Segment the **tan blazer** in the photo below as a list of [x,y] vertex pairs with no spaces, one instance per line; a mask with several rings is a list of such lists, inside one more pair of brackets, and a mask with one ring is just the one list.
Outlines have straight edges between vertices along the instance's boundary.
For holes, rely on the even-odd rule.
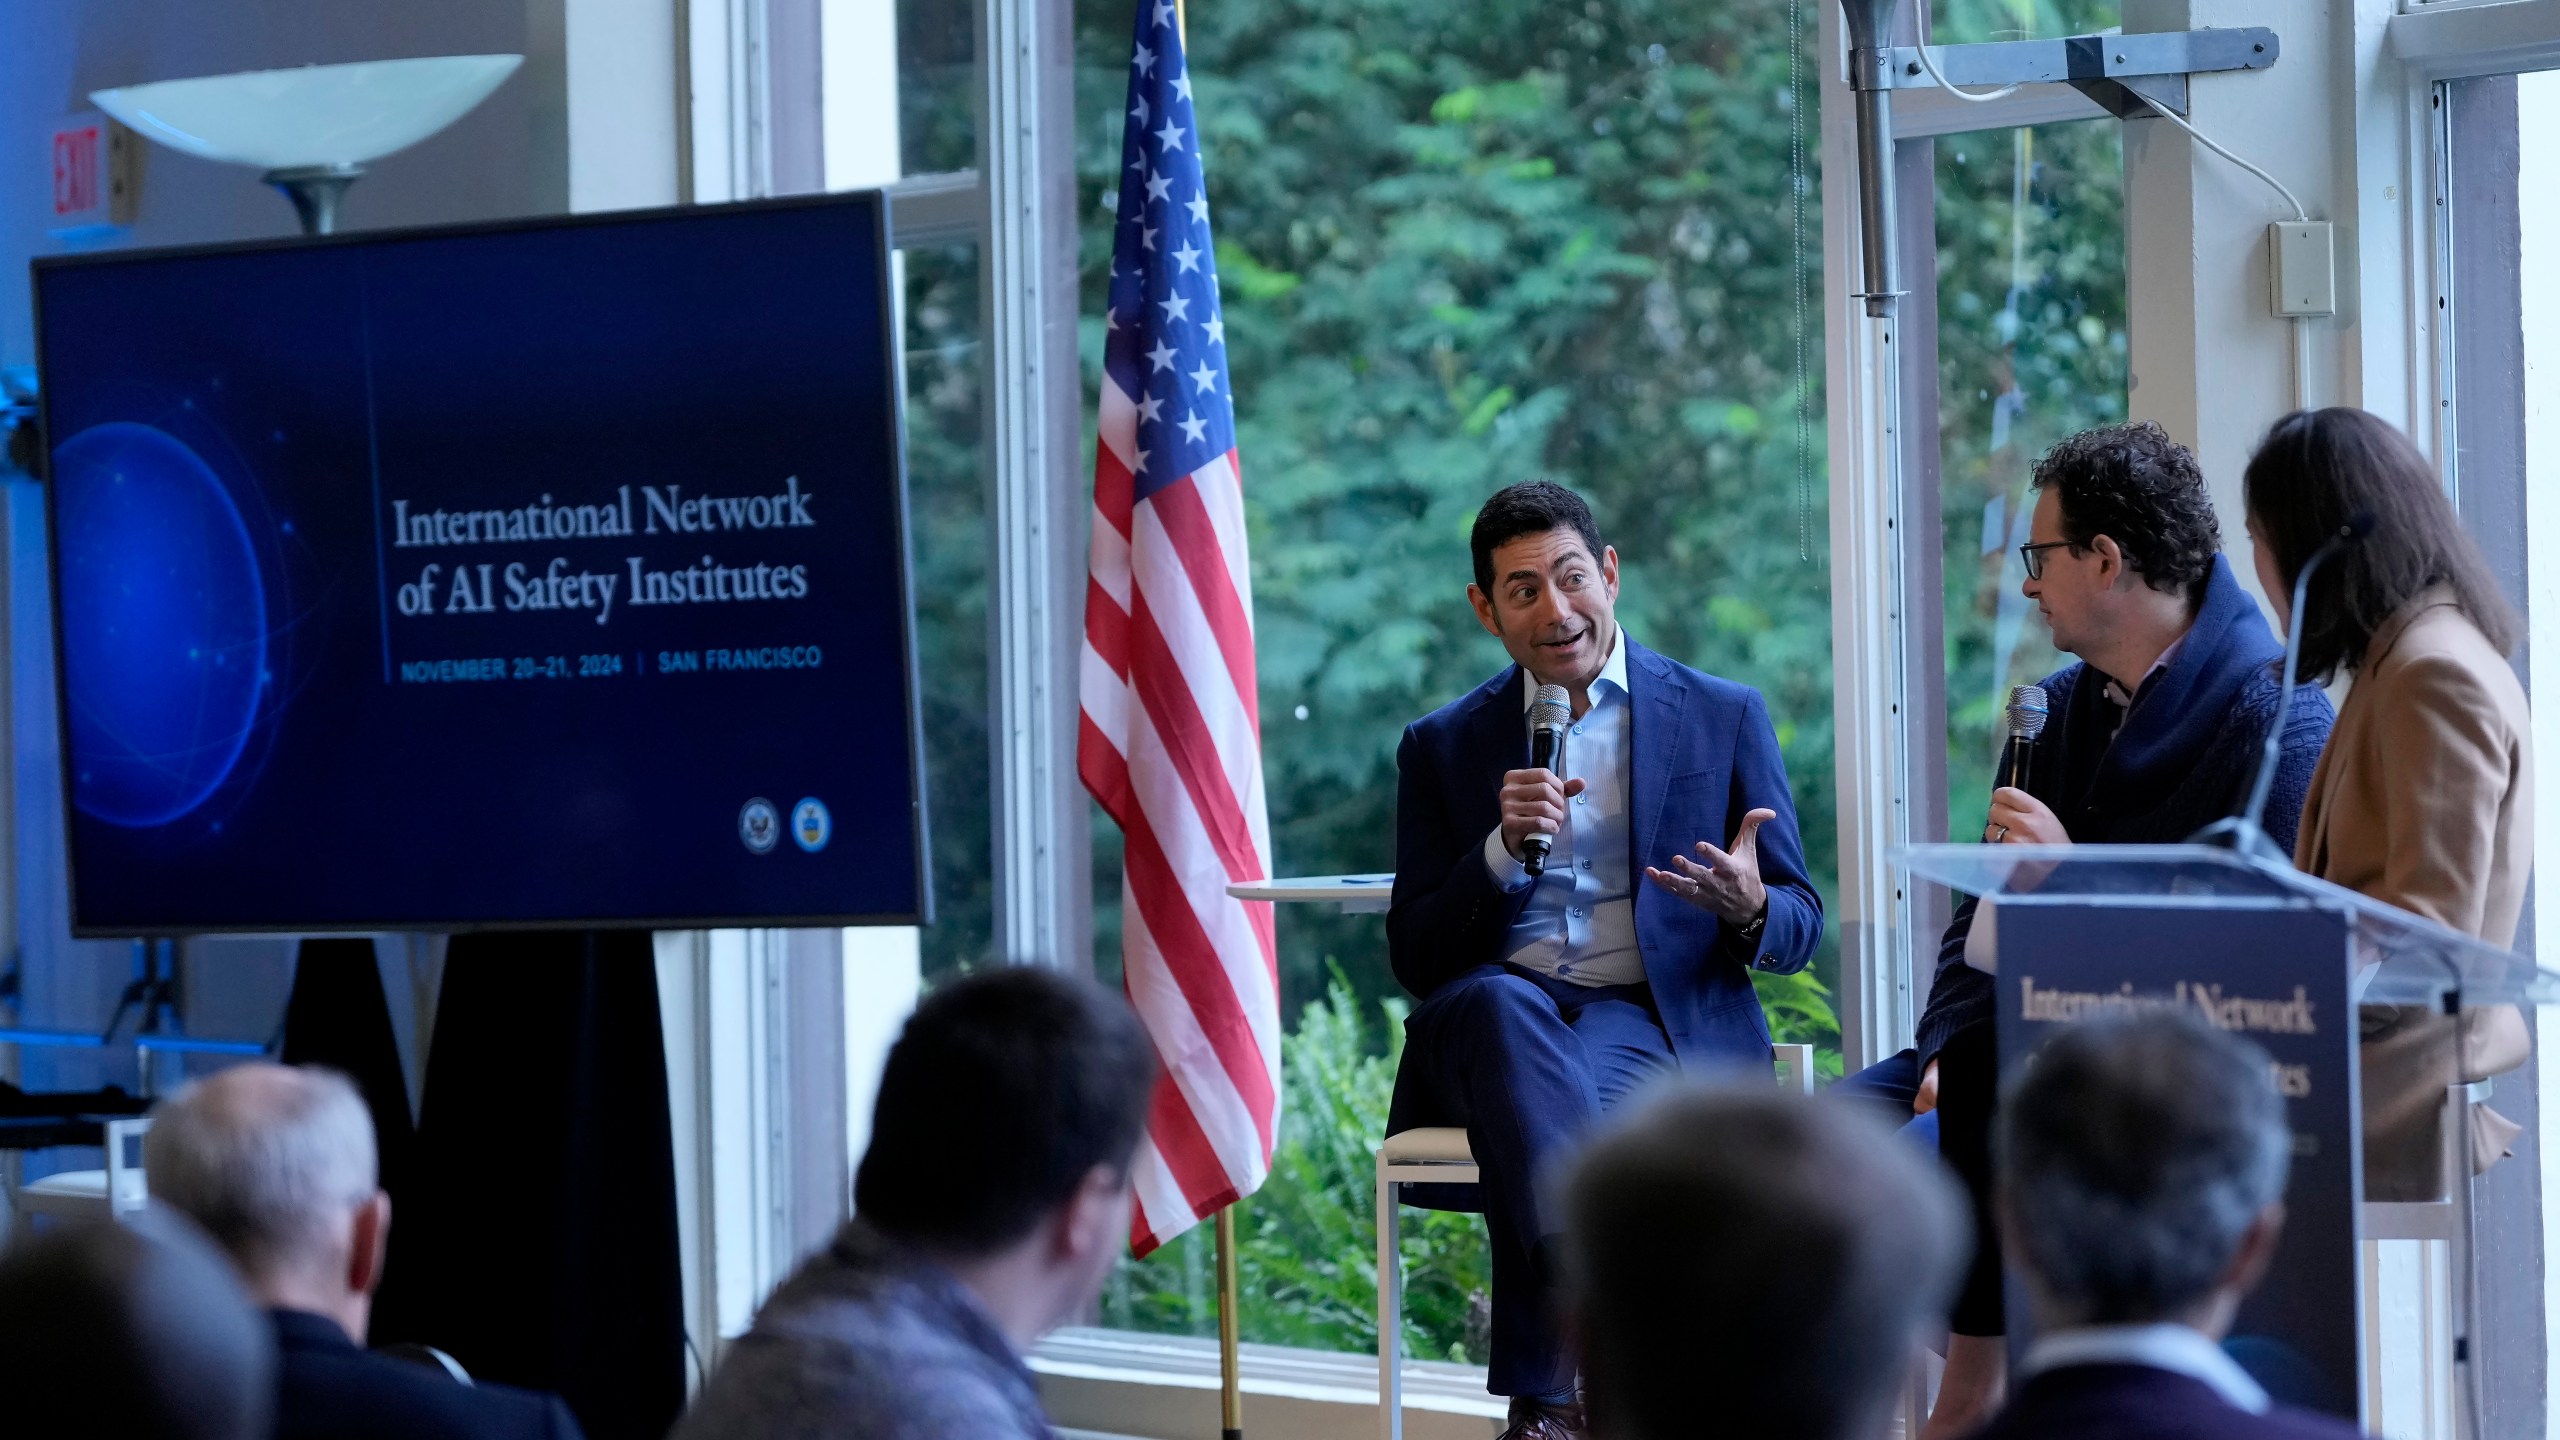
[[2419,597],[2375,631],[2310,782],[2295,855],[2297,868],[2503,947],[2512,945],[2532,866],[2533,831],[2530,720],[2525,693],[2509,665],[2440,587]]
[[[2503,947],[2512,945],[2532,866],[2532,760],[2527,699],[2513,671],[2442,587],[2413,600],[2374,633],[2314,773],[2302,818],[2295,857],[2297,868]],[[2451,1021],[2429,1007],[2364,1006],[2360,1017],[2368,1199],[2428,1200],[2444,1194],[2441,1127],[2445,1086],[2514,1069],[2530,1049],[2521,1015],[2510,1006],[2483,1007],[2465,1014],[2461,1075],[2455,1074]],[[2519,1128],[2484,1104],[2469,1107],[2474,1166],[2483,1171],[2505,1154]]]

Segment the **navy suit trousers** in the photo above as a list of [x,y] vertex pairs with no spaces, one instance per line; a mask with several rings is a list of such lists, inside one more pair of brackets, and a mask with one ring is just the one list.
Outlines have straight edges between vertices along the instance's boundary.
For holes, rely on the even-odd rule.
[[1493,1293],[1488,1388],[1498,1395],[1564,1398],[1574,1393],[1574,1366],[1566,1351],[1555,1289],[1555,1241],[1562,1227],[1554,1186],[1563,1164],[1596,1118],[1675,1066],[1671,1045],[1646,984],[1586,988],[1504,962],[1475,968],[1440,986],[1407,1017],[1408,1055],[1422,1060],[1418,1075],[1436,1109],[1468,1128],[1491,1240]]

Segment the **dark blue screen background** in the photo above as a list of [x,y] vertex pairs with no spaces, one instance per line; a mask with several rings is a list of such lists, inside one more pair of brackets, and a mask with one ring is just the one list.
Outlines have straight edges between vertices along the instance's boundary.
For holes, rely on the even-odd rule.
[[[923,913],[898,438],[876,197],[718,209],[546,227],[48,264],[36,271],[56,561],[76,923],[87,934],[525,924],[911,918]],[[391,512],[615,503],[623,486],[643,520],[642,486],[680,487],[683,497],[779,495],[794,478],[814,523],[802,527],[399,548]],[[449,612],[455,569],[491,564],[501,607],[510,563],[538,576],[555,560],[617,579],[609,621],[592,609]],[[805,566],[806,597],[634,606],[632,557],[646,568]],[[741,841],[741,809],[767,799],[785,825],[804,797],[824,803],[834,834],[813,853],[786,835],[763,854]],[[680,657],[779,649],[815,667],[683,671]],[[398,591],[438,564],[429,613],[403,614]]]

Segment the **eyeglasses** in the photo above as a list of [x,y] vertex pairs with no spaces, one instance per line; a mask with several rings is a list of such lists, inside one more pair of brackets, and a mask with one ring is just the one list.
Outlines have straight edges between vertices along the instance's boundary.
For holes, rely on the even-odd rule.
[[2083,548],[2074,542],[2058,541],[2021,544],[2018,548],[2028,580],[2041,581],[2045,567],[2044,552],[2058,548],[2069,548],[2075,550]]

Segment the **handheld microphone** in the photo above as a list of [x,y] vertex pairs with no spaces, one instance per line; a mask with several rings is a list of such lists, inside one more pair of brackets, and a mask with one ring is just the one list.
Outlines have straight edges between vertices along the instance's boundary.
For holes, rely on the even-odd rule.
[[1995,786],[2029,790],[2039,738],[2048,721],[2050,697],[2040,684],[2023,684],[2012,687],[2006,711],[2008,737],[1996,775]]
[[2371,511],[2356,513],[2307,558],[2294,580],[2278,707],[2263,744],[2261,758],[2246,805],[2240,814],[2217,821],[2191,836],[2188,843],[2230,848],[2250,857],[2291,867],[2292,859],[2263,831],[2262,816],[2280,757],[2281,745],[2296,685],[2307,590],[2314,573],[2329,560],[2368,537],[2376,528],[2377,518]]
[[[1565,738],[1571,723],[1570,695],[1563,686],[1544,684],[1536,690],[1528,716],[1530,728],[1530,769],[1544,769],[1563,777],[1565,764]],[[1541,876],[1552,848],[1553,836],[1543,832],[1529,835],[1523,843],[1524,868],[1531,877]]]

